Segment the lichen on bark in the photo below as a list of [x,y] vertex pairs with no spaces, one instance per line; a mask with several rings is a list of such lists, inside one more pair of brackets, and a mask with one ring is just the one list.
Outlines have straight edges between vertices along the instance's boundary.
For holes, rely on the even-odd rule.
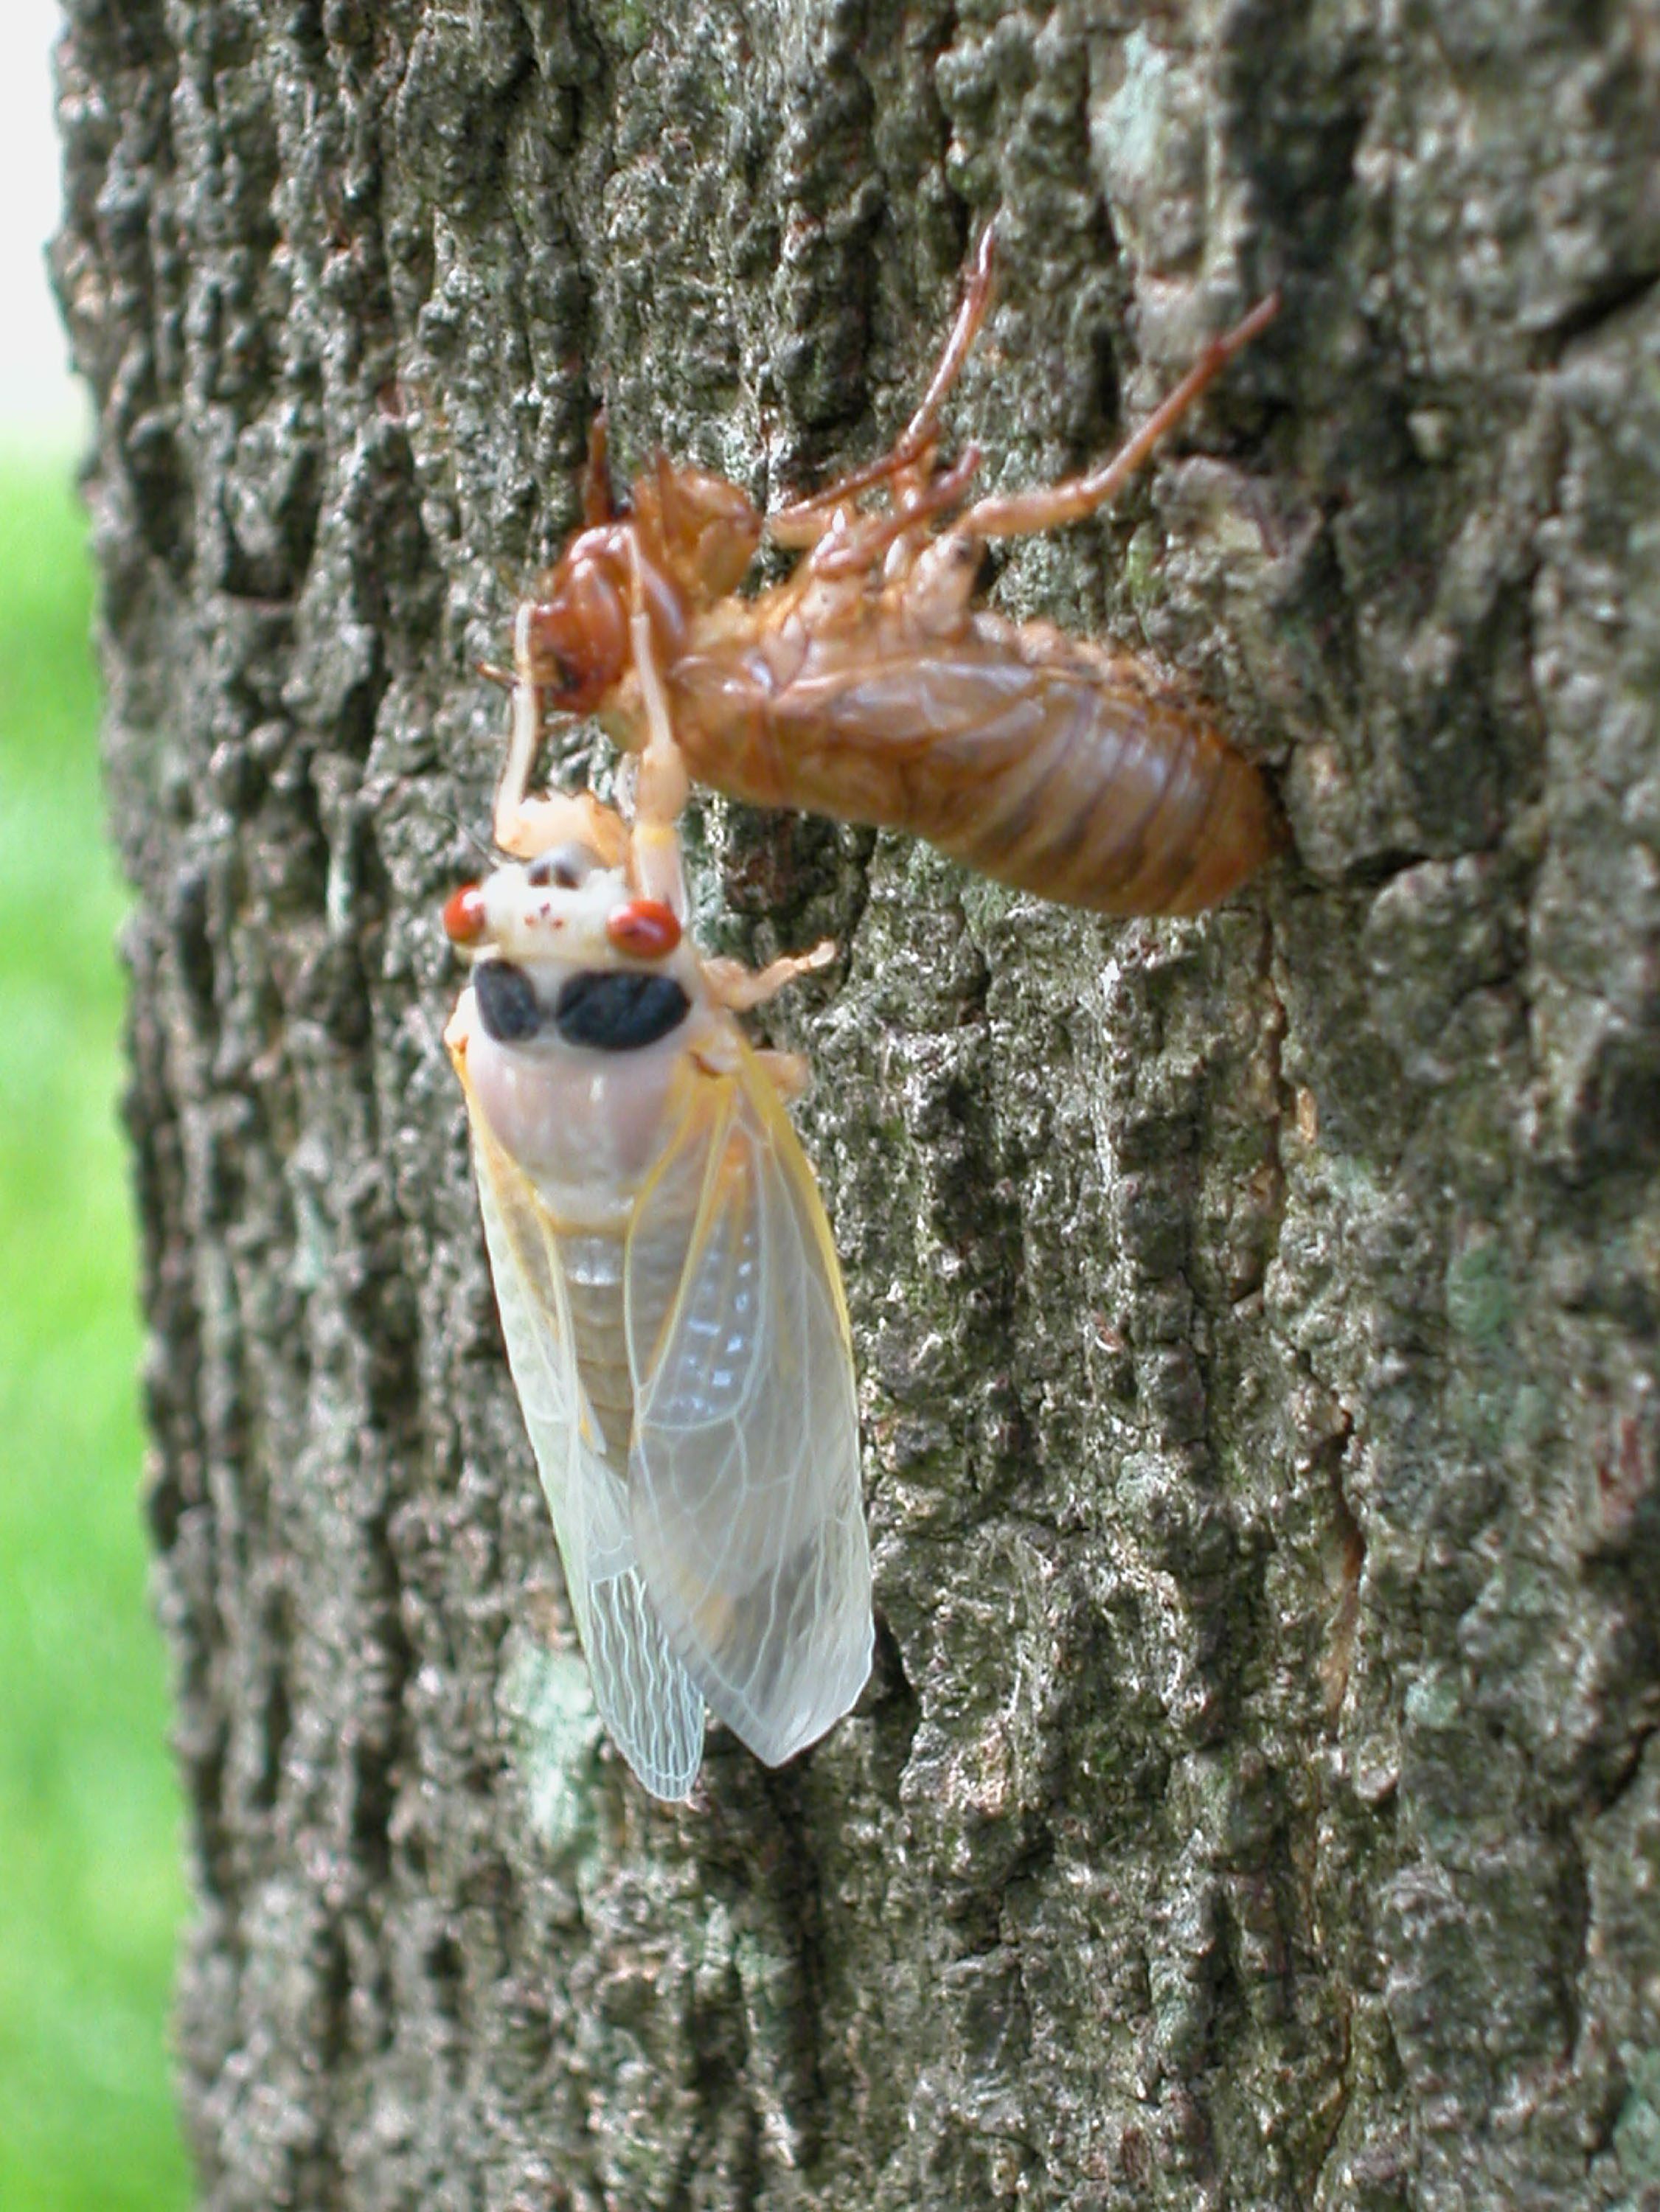
[[[175,1659],[195,1898],[178,2020],[183,2094],[208,2206],[1368,2207],[1631,2206],[1660,2190],[1657,1079],[1660,1079],[1658,60],[1638,4],[1172,5],[1153,12],[795,0],[789,6],[69,0],[60,69],[67,186],[58,283],[100,418],[94,473],[112,817],[134,889],[131,1112],[145,1243],[158,1590]],[[878,1670],[856,1713],[803,1763],[769,1775],[718,1735],[690,1811],[647,1803],[595,1726],[497,1336],[441,1027],[456,985],[437,916],[486,819],[502,710],[475,663],[499,657],[513,597],[569,527],[587,421],[602,397],[625,465],[664,444],[775,500],[875,449],[915,401],[978,222],[998,212],[1002,301],[952,411],[1011,486],[1100,455],[1224,321],[1277,283],[1282,318],[1110,519],[1009,550],[998,602],[1153,651],[1200,684],[1283,794],[1293,845],[1256,887],[1199,921],[1111,925],[1006,894],[897,841],[710,805],[694,829],[704,928],[754,953],[836,935],[844,964],[776,1018],[816,1071],[803,1121],[842,1249],[858,1345],[880,1626]]]

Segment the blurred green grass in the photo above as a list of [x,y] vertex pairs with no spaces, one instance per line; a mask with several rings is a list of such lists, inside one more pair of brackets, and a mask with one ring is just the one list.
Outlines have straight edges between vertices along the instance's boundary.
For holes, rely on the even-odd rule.
[[127,1169],[116,1120],[122,988],[112,946],[125,902],[107,848],[95,753],[97,699],[88,643],[91,593],[84,526],[68,458],[0,453],[0,2206],[20,2212],[155,2212],[189,2203],[188,2175],[173,2115],[166,2031],[174,1943],[182,1909],[179,1809],[167,1751],[164,1659],[147,1602],[136,1375],[139,1352]]

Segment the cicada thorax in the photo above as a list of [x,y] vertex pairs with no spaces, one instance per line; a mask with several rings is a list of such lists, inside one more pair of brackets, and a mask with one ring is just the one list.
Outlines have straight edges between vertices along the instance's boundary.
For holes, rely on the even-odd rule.
[[689,465],[676,466],[660,452],[651,471],[637,479],[633,488],[630,520],[643,561],[672,580],[689,606],[708,606],[737,590],[754,558],[763,531],[763,517],[743,489],[712,471]]

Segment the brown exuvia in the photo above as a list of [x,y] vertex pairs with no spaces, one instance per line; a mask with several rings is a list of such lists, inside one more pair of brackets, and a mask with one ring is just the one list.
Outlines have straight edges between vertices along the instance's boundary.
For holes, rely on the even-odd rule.
[[[611,506],[601,422],[589,459],[583,527],[520,608],[515,639],[516,712],[497,836],[518,817],[545,710],[595,714],[620,746],[646,754],[642,774],[690,780],[746,801],[921,834],[960,862],[1016,887],[1083,908],[1119,915],[1193,912],[1225,896],[1266,858],[1275,842],[1275,812],[1260,774],[1224,740],[1191,696],[1139,658],[1074,638],[1043,621],[1015,623],[973,601],[984,542],[1080,520],[1112,495],[1177,420],[1278,309],[1272,295],[1203,356],[1133,439],[1098,471],[1027,493],[961,505],[979,456],[971,446],[949,471],[936,471],[939,411],[989,304],[992,254],[988,230],[958,318],[920,410],[893,451],[806,500],[763,518],[742,490],[715,475],[658,458],[620,514]],[[763,534],[806,553],[788,580],[745,598],[737,590]],[[678,763],[647,746],[654,699],[666,709]],[[885,509],[860,508],[859,495],[882,487]]]

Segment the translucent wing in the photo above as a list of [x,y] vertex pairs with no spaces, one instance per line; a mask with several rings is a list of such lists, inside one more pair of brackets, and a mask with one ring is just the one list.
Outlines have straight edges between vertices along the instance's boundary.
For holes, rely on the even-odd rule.
[[572,1347],[567,1293],[554,1224],[531,1183],[492,1138],[468,1094],[477,1182],[495,1287],[511,1370],[552,1517],[578,1632],[588,1664],[596,1705],[606,1729],[645,1787],[661,1799],[687,1797],[701,1763],[704,1728],[702,1699],[687,1671],[670,1649],[637,1566],[622,1477],[605,1460],[601,1436],[581,1384]]
[[816,1739],[851,1706],[869,1672],[873,1638],[868,1548],[861,1504],[856,1407],[848,1322],[835,1251],[811,1170],[771,1084],[747,1050],[735,1075],[698,1079],[677,1136],[635,1212],[625,1273],[629,1358],[636,1400],[629,1501],[641,1570],[670,1643],[711,1708],[763,1760],[777,1765]]

